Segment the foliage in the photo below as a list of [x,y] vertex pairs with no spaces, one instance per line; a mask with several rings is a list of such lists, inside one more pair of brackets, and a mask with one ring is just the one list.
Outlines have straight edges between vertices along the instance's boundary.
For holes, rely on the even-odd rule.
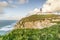
[[2,40],[3,36],[4,35],[0,35],[0,40]]
[[[55,25],[54,25],[50,27],[42,29],[15,29],[11,31],[11,32],[7,34],[2,37],[0,37],[1,38],[3,39],[1,40],[60,40],[60,24],[59,26],[60,22],[55,22],[59,24]],[[50,19],[49,20],[54,18],[55,19],[60,16],[60,15],[48,14],[50,15],[32,15],[21,19],[17,24],[19,26],[20,24],[20,26],[25,22],[36,21],[40,20],[43,21],[46,17],[46,19]],[[53,23],[54,23],[54,22],[53,21]]]
[[54,25],[48,28],[40,29],[16,29],[11,32],[8,34],[4,36],[2,40],[60,40],[60,25]]
[[40,15],[34,14],[36,15],[32,15],[21,19],[20,21],[26,22],[27,21],[33,21],[40,20],[44,20],[46,18],[47,19],[52,18],[50,19],[54,18],[55,19],[60,16],[60,15],[48,14],[44,15]]

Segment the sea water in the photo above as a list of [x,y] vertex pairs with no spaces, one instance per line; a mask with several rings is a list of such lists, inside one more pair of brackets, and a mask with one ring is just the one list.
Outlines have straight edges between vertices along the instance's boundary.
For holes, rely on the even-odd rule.
[[5,34],[13,29],[15,24],[16,24],[17,20],[0,20],[0,35],[4,35]]

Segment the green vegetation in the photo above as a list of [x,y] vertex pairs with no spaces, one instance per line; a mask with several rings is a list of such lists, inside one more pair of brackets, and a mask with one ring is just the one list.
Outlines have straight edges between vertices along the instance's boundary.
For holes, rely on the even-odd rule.
[[59,17],[60,15],[49,14],[43,15],[38,15],[34,14],[36,15],[32,15],[21,19],[20,21],[27,22],[40,20],[44,20],[46,18],[47,19],[51,19],[49,20],[54,19],[55,19]]
[[53,25],[52,27],[41,29],[16,29],[11,32],[8,34],[4,36],[2,40],[60,40],[60,25]]
[[4,39],[3,38],[3,35],[0,35],[0,40]]
[[51,24],[52,23],[55,23],[60,24],[60,21],[52,21],[53,19],[56,20],[57,19],[60,20],[60,19],[59,19],[60,15],[51,14],[41,15],[33,14],[35,15],[31,15],[27,17],[22,18],[15,26],[17,28],[24,28],[25,21],[26,22],[32,22],[32,24],[36,21],[42,22],[46,20],[49,20]]
[[19,26],[20,28],[22,24],[23,26],[24,22],[27,22],[34,21],[32,22],[37,21],[45,21],[43,20],[47,19],[54,23],[59,23],[57,24],[47,28],[41,29],[20,29],[22,28],[18,29],[15,29],[13,30],[9,33],[3,36],[0,36],[0,40],[60,40],[60,22],[58,21],[51,21],[52,19],[56,19],[60,17],[60,15],[49,14],[47,15],[32,15],[21,19],[17,24],[16,26],[15,24],[15,27]]

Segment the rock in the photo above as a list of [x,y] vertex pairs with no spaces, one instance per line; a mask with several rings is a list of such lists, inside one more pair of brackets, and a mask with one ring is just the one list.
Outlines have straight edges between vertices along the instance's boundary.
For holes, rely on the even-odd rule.
[[[47,15],[45,16],[45,15],[42,15],[43,16],[39,15],[37,16],[37,15],[32,15],[33,16],[26,17],[19,21],[18,23],[15,25],[15,29],[26,28],[28,29],[28,28],[31,28],[31,29],[33,28],[33,29],[41,29],[52,26],[52,25],[56,25],[57,23],[50,22],[53,20],[53,17],[55,19],[55,17],[59,17],[57,15],[50,15],[48,17],[46,17]],[[40,18],[40,17],[42,17]],[[45,17],[44,16],[45,16]],[[43,18],[42,18],[43,17]],[[46,17],[46,18],[45,17]],[[52,18],[51,18],[52,17]],[[56,18],[57,19],[57,18]],[[60,20],[60,19],[59,20]]]

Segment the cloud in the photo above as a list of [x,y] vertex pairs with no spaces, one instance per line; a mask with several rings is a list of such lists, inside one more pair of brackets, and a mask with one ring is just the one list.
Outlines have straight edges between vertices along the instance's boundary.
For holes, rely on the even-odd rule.
[[[45,4],[43,4],[42,11],[43,12],[60,12],[60,0],[47,0]],[[34,10],[29,12],[29,15],[36,14],[38,12],[40,12],[40,9],[36,8]]]
[[23,4],[28,3],[29,0],[14,0],[16,1],[12,0],[9,0],[5,1],[0,1],[0,15],[4,13],[4,11],[3,13],[4,8],[8,7],[11,8],[16,8],[18,6],[15,4]]
[[8,3],[13,3],[13,0],[8,0]]
[[13,16],[8,15],[4,14],[6,15],[0,17],[0,20],[19,20],[24,17],[21,16],[17,16],[13,15]]
[[35,9],[27,13],[29,14],[26,16],[29,16],[37,13],[40,12],[40,9],[36,8]]
[[0,1],[0,7],[4,7],[8,6],[8,3],[6,1],[2,1],[1,3]]
[[19,4],[24,4],[29,2],[29,0],[14,0],[16,1],[12,0],[8,0],[8,3],[14,3],[15,2]]
[[3,9],[8,6],[8,3],[6,1],[2,1],[1,3],[0,1],[0,14],[3,14]]
[[19,4],[23,4],[28,3],[29,0],[18,0],[19,2]]
[[45,12],[59,12],[60,10],[60,0],[47,0],[45,4],[44,4],[42,9],[44,13]]

